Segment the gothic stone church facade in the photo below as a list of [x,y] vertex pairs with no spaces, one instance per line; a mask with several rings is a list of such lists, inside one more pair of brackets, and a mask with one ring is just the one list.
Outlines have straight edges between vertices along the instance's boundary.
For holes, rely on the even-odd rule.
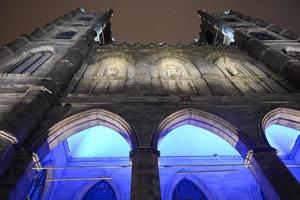
[[[113,11],[108,10],[101,14],[77,9],[27,34],[23,35],[0,49],[0,199],[116,199],[120,200],[231,199],[282,199],[287,200],[300,199],[300,137],[294,139],[289,153],[282,156],[266,137],[265,130],[272,125],[278,125],[293,129],[300,130],[300,36],[284,29],[233,11],[216,14],[198,11],[202,21],[199,39],[190,45],[148,44],[113,44],[110,21]],[[187,125],[208,131],[230,146],[238,154],[232,155],[189,156],[181,154],[183,146],[171,145],[181,156],[167,156],[159,147],[169,133]],[[69,139],[78,133],[96,127],[105,127],[117,133],[125,141],[129,148],[124,157],[72,157]],[[106,141],[105,136],[94,142],[95,146]],[[277,142],[285,142],[289,136],[283,132],[283,138]],[[119,149],[117,144],[108,148]],[[94,148],[91,144],[83,149]]]

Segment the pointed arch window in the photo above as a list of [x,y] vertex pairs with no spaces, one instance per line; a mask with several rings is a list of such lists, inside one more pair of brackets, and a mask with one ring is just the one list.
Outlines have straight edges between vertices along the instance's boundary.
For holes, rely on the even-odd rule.
[[173,191],[172,196],[172,200],[206,200],[207,198],[200,188],[195,185],[192,181],[185,179],[183,179],[178,183]]
[[44,51],[46,52],[41,52],[31,53],[26,56],[20,60],[15,63],[8,66],[2,73],[21,74],[31,74],[33,73],[50,58],[53,54],[51,51]]
[[[243,164],[244,160],[241,154],[242,152],[234,148],[233,144],[226,140],[227,138],[221,134],[210,131],[208,126],[200,128],[201,124],[195,121],[189,121],[192,125],[188,124],[173,128],[159,141],[158,148],[160,151],[160,178],[161,188],[163,196],[163,200],[189,200],[210,199],[219,196],[230,199],[233,192],[236,197],[242,198],[246,197],[250,199],[252,195],[248,188],[253,184],[257,184],[249,169]],[[173,183],[177,178],[181,178],[182,182],[179,182],[174,188]],[[218,190],[218,185],[222,185],[222,192],[211,192]],[[245,191],[243,194],[239,193],[240,190]],[[201,188],[197,186],[201,184]],[[211,174],[217,174],[214,176]],[[194,180],[191,182],[188,180]],[[208,129],[203,129],[207,127]]]
[[117,200],[116,194],[114,190],[110,184],[106,181],[100,181],[95,185],[84,195],[83,200]]

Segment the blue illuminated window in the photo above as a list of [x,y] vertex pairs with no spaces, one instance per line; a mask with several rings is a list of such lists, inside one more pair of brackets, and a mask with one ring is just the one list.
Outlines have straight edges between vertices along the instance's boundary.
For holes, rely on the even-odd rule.
[[210,156],[219,155],[240,156],[240,154],[226,141],[220,137],[213,133],[207,130],[194,126],[188,125],[184,125],[173,130],[166,135],[160,143],[158,147],[161,153],[161,156]]
[[207,199],[204,193],[192,182],[186,179],[183,179],[177,184],[172,194],[172,200],[205,200]]
[[114,190],[110,184],[106,181],[101,181],[95,185],[87,192],[83,198],[83,200],[117,200],[116,194]]
[[36,176],[33,180],[26,195],[26,200],[38,200],[40,199],[45,185],[46,175],[46,170],[42,170],[38,172]]
[[286,165],[294,176],[300,183],[300,171],[298,167],[293,167],[294,164],[298,165],[300,162],[299,156],[300,154],[300,131],[294,129],[279,125],[271,125],[265,130],[265,134],[268,141],[271,146],[276,149],[278,154],[282,160]]
[[82,158],[103,157],[128,157],[129,155],[130,147],[126,140],[117,132],[109,128],[102,126],[97,126],[85,130],[80,132],[73,135],[67,139],[68,149],[69,147],[70,156],[76,158]]
[[260,191],[261,199],[263,200],[267,200],[267,199],[261,190]]
[[76,34],[76,32],[74,31],[65,31],[67,32],[62,32],[57,35],[56,34],[56,39],[72,39]]
[[293,148],[296,141],[300,134],[300,131],[294,129],[279,125],[274,124],[274,125],[269,126],[265,131],[265,134],[267,139],[269,143],[273,148],[277,149],[279,155],[286,155],[290,154]]

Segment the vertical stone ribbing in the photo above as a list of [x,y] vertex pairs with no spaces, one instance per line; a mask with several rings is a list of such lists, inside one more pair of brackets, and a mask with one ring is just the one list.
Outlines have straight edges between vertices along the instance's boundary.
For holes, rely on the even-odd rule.
[[[86,34],[81,36],[78,40],[67,52],[60,60],[55,63],[55,65],[46,76],[48,81],[42,80],[38,83],[38,90],[32,90],[25,93],[24,101],[19,103],[4,117],[0,119],[0,130],[4,133],[16,139],[17,145],[21,147],[26,139],[28,139],[33,130],[41,123],[49,110],[57,101],[60,94],[64,91],[78,69],[89,52],[92,46],[93,36],[93,28],[91,27]],[[6,199],[10,196],[14,196],[13,191],[15,186],[18,187],[18,182],[25,171],[28,164],[31,160],[31,157],[26,157],[26,162],[22,160],[24,155],[18,154],[19,155],[11,154],[11,160],[4,160],[8,163],[1,166],[0,189],[0,199]],[[8,44],[4,50],[15,51],[29,42],[29,40],[25,37],[21,37]],[[34,37],[40,37],[47,32],[44,28],[39,28],[35,33]],[[64,16],[65,20],[72,17],[68,14]],[[25,194],[26,188],[20,192]],[[6,52],[1,52],[5,56]],[[13,164],[15,163],[20,163],[20,165]],[[29,187],[28,183],[25,187]],[[0,158],[6,158],[4,156]]]
[[299,199],[300,195],[300,186],[296,179],[285,165],[276,154],[276,150],[272,148],[257,148],[250,152],[247,159],[251,167],[249,167],[260,187],[262,192],[267,199],[277,200],[275,199],[288,200],[294,200]]
[[130,153],[130,157],[132,162],[132,169],[131,192],[131,200],[161,200],[160,190],[159,173],[158,163],[159,151],[151,148],[139,148],[134,150]]

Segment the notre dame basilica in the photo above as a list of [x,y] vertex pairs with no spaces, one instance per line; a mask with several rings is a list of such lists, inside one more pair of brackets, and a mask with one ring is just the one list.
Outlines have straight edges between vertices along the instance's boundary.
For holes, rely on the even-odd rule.
[[102,13],[89,12],[83,9],[76,9],[29,33],[21,36],[0,48],[0,199],[19,200],[291,200],[300,200],[300,36],[277,26],[230,10],[222,13],[209,13],[202,10],[198,11],[201,22],[199,37],[188,45],[163,43],[155,44],[139,44],[115,43],[110,22],[113,12],[110,8]]

